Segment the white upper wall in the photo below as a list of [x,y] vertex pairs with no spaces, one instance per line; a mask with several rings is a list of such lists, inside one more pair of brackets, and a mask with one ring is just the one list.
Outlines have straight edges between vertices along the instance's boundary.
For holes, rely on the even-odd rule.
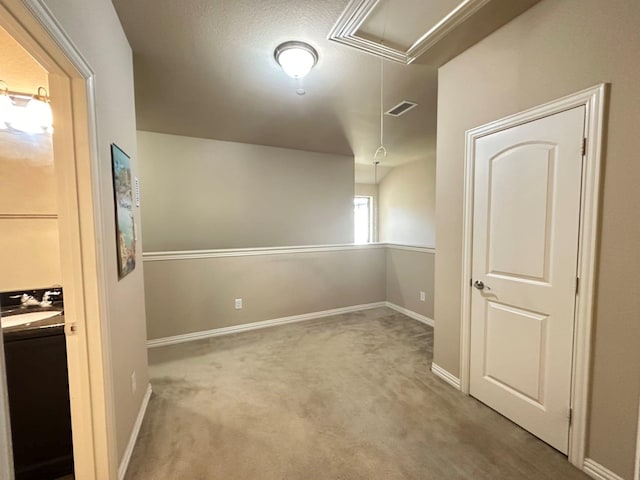
[[392,169],[384,178],[379,186],[378,214],[379,218],[379,241],[384,242],[435,247],[435,158],[430,158],[409,163]]
[[353,243],[354,162],[352,157],[139,131],[138,142],[141,167],[142,212],[144,235],[144,251],[161,251]]

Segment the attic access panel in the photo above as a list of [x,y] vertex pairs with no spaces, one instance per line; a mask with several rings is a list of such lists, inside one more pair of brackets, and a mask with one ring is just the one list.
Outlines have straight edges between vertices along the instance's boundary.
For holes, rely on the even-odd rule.
[[328,39],[341,43],[402,63],[409,64],[440,40],[448,33],[490,1],[486,0],[352,0],[330,33]]

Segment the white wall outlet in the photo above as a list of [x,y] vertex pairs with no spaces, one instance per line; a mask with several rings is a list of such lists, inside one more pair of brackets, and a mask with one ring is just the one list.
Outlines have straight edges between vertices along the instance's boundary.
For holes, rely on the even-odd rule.
[[131,374],[131,390],[134,395],[137,389],[137,384],[136,373],[134,370]]
[[242,298],[238,298],[236,299],[235,300],[235,309],[242,309],[243,307],[243,302]]
[[420,291],[419,295],[420,301],[425,302],[426,300],[426,293],[424,291]]

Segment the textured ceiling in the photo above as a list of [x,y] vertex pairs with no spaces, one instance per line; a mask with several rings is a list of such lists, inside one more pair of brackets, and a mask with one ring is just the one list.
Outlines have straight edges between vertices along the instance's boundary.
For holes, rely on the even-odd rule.
[[[379,142],[379,118],[380,58],[328,41],[327,35],[347,4],[347,0],[125,0],[113,0],[134,52],[134,59],[138,128],[142,130],[356,156],[356,162],[370,164]],[[416,102],[420,105],[400,118],[385,117],[385,143],[389,153],[384,165],[392,166],[435,154],[437,72],[434,67],[419,64],[405,65],[387,61],[385,65],[384,107],[386,111],[404,99]],[[287,40],[303,40],[314,46],[319,53],[319,63],[301,82],[287,77],[273,59],[274,47]],[[301,97],[294,92],[301,87],[308,92]],[[403,26],[387,25],[390,32]],[[424,0],[412,0],[418,4]]]

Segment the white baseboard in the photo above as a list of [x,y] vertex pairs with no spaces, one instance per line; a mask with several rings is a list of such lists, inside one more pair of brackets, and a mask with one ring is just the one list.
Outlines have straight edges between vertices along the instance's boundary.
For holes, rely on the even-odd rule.
[[638,425],[637,429],[636,450],[636,455],[634,469],[635,469],[634,476],[634,480],[640,480],[640,402],[639,404]]
[[259,329],[274,326],[304,321],[341,314],[387,306],[386,301],[372,303],[339,308],[317,312],[303,314],[268,320],[220,328],[204,331],[150,340],[147,343],[147,347],[151,348],[181,343],[236,333]]
[[593,478],[597,480],[624,480],[623,478],[591,459],[588,458],[584,460],[583,468],[584,472]]
[[393,303],[386,301],[385,306],[416,320],[429,326],[434,327],[434,320],[418,313],[397,305]]
[[456,377],[452,374],[445,370],[441,367],[434,363],[433,362],[431,367],[432,373],[446,382],[458,390],[461,390],[461,384],[460,379]]
[[125,475],[132,455],[148,405],[152,392],[152,388],[150,384],[148,384],[146,392],[141,405],[126,449],[118,469],[118,480],[124,480]]

